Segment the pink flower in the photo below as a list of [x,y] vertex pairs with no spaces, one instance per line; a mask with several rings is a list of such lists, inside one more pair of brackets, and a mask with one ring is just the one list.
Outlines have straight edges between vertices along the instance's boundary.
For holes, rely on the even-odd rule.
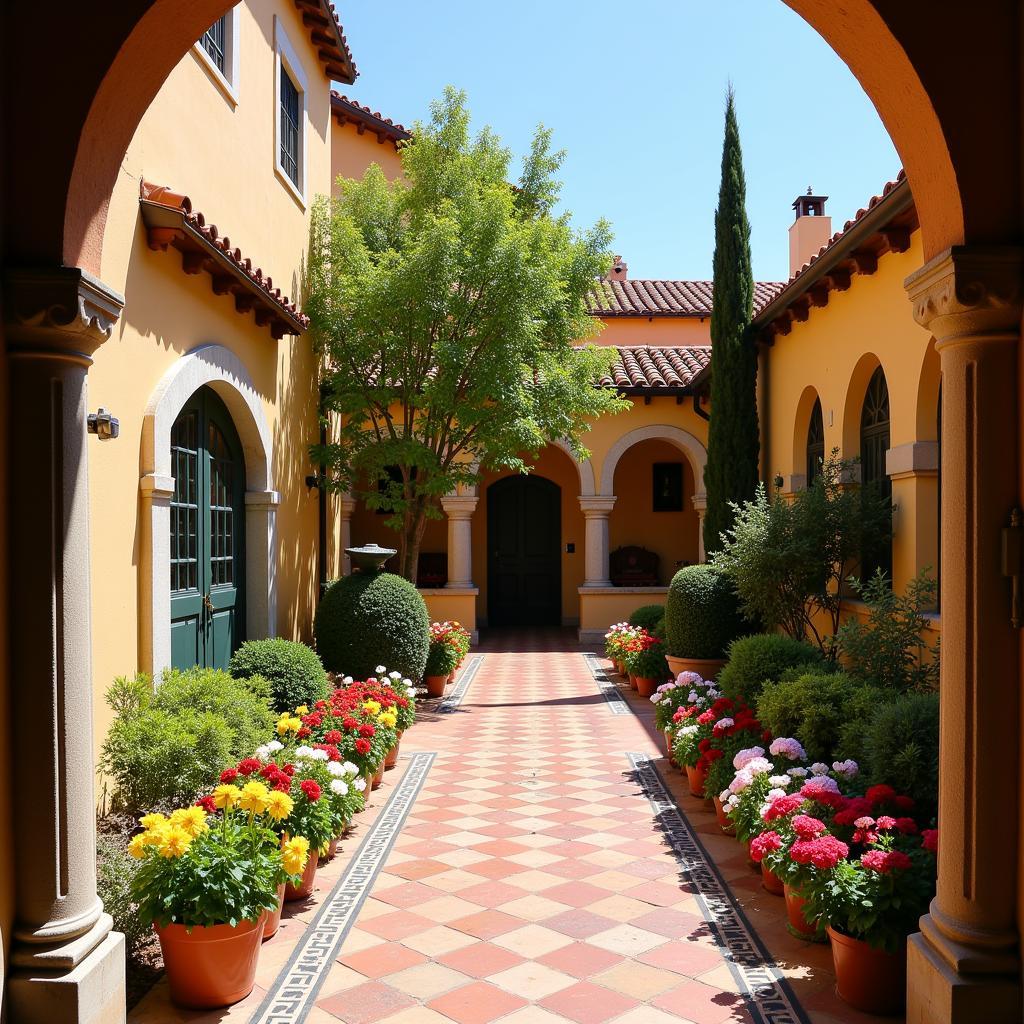
[[780,849],[782,844],[781,838],[777,832],[771,830],[760,834],[751,840],[750,847],[750,851],[751,857],[756,863],[760,863],[765,854],[772,851]]
[[788,794],[775,799],[764,812],[762,816],[764,821],[770,822],[791,814],[802,806],[803,798],[798,794]]
[[808,815],[802,814],[795,816],[792,820],[792,826],[798,837],[806,840],[813,839],[817,836],[826,831],[826,825],[818,819]]
[[869,816],[863,816],[856,819],[853,824],[858,829],[869,829],[875,825],[875,820]]
[[896,870],[904,870],[912,866],[912,862],[909,856],[900,851],[894,851],[871,850],[863,854],[861,858],[862,866],[883,874]]
[[763,758],[765,752],[763,747],[756,746],[741,750],[736,754],[733,760],[733,767],[737,770],[744,768],[749,762],[757,758]]
[[938,849],[938,829],[926,829],[921,832],[923,848],[929,852],[936,853]]
[[794,738],[781,737],[772,741],[768,751],[774,756],[781,756],[792,761],[806,759],[806,753],[803,747],[798,740]]
[[838,807],[842,805],[843,799],[839,792],[838,785],[834,779],[826,776],[817,776],[810,779],[801,787],[800,795],[807,799],[825,806]]
[[896,827],[896,819],[887,815],[883,815],[878,817],[875,823],[876,826],[879,830],[886,831]]
[[846,858],[849,852],[848,846],[831,835],[826,834],[810,840],[797,840],[790,849],[790,856],[793,861],[800,864],[810,864],[819,869],[827,870],[835,867],[839,861]]

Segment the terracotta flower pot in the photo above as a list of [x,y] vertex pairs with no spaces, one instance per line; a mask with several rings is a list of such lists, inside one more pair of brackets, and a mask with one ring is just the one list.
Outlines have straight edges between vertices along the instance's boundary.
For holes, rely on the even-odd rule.
[[160,943],[172,1001],[183,1008],[206,1009],[227,1006],[244,999],[253,990],[259,951],[266,919],[262,914],[257,921],[244,921],[235,926],[225,924],[193,928],[190,934],[184,925],[172,924],[164,927],[154,926]]
[[666,753],[671,765],[678,768],[679,766],[673,754],[672,745],[672,735],[671,730],[664,730],[664,737]]
[[382,762],[373,774],[371,782],[371,789],[377,789],[382,784],[384,776],[384,762]]
[[336,855],[340,842],[340,837],[335,837],[330,840],[326,856],[326,860],[332,860]]
[[397,764],[399,756],[402,732],[398,731],[397,738],[395,744],[388,753],[385,759],[384,764],[385,769],[389,769],[394,768]]
[[448,675],[448,682],[453,683],[456,681],[458,673],[458,666]]
[[624,677],[628,675],[624,662],[620,661],[616,663],[616,667],[618,674]]
[[735,831],[735,827],[733,823],[727,816],[722,803],[716,795],[713,800],[717,820],[722,832],[728,835],[733,835]]
[[788,921],[792,932],[800,937],[812,940],[818,938],[819,932],[817,925],[806,920],[803,913],[803,909],[806,901],[786,884],[784,888],[784,892]]
[[278,888],[278,904],[276,910],[265,912],[264,919],[263,942],[275,935],[280,925],[283,907],[285,887],[285,883],[282,882]]
[[425,681],[427,689],[428,697],[436,698],[444,696],[446,683],[447,685],[448,676],[426,676]]
[[760,866],[762,877],[762,887],[768,892],[773,895],[780,896],[784,896],[784,883],[762,862]]
[[754,873],[761,874],[761,864],[753,859],[751,852],[751,843],[749,840],[743,843],[745,849],[747,853],[748,866]]
[[690,794],[695,797],[703,798],[704,794],[704,788],[707,772],[706,768],[699,770],[696,766],[686,765],[685,768],[689,784]]
[[829,925],[827,932],[830,939],[835,969],[837,993],[848,1005],[864,1012],[881,1015],[894,1014],[902,1010],[905,1004],[907,961],[906,946],[899,953],[890,953],[871,947],[865,942],[837,932]]
[[308,898],[313,892],[316,871],[319,859],[319,852],[311,849],[308,860],[299,885],[295,886],[288,884],[285,889],[284,898],[286,902],[299,900]]
[[714,680],[726,663],[725,659],[702,659],[682,658],[666,655],[667,662],[674,677],[685,671],[697,672],[704,680]]
[[627,672],[630,689],[635,690],[637,689],[636,679],[635,674],[631,672]]
[[637,676],[636,679],[636,688],[640,696],[645,697],[650,697],[655,691],[657,684],[656,680]]

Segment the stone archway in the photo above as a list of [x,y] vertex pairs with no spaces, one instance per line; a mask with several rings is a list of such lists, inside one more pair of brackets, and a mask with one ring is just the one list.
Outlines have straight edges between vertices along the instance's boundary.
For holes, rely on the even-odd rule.
[[614,493],[614,479],[615,469],[622,456],[633,446],[645,440],[663,440],[669,442],[685,455],[689,462],[697,485],[695,500],[703,495],[703,476],[707,458],[706,448],[696,437],[684,429],[668,424],[653,424],[635,429],[619,438],[610,448],[602,463],[600,488],[599,495],[611,497]]

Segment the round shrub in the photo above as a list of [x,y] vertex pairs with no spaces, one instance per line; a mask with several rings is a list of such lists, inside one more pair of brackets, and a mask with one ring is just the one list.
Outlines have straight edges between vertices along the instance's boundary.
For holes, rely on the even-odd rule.
[[665,614],[665,606],[656,604],[640,606],[630,615],[628,621],[631,626],[641,627],[652,633]]
[[669,588],[665,610],[665,628],[668,654],[673,657],[699,659],[717,659],[723,657],[730,643],[744,632],[744,621],[739,610],[738,599],[729,579],[712,566],[701,564],[682,568],[674,575]]
[[379,664],[415,680],[423,678],[428,653],[430,620],[423,598],[409,581],[390,573],[356,573],[334,582],[322,597],[314,623],[317,650],[327,670],[363,679],[370,677]]
[[229,671],[234,678],[247,679],[260,676],[269,683],[271,705],[278,711],[291,711],[302,705],[312,706],[316,701],[327,697],[329,689],[326,673],[317,654],[305,644],[280,638],[245,641],[232,656],[229,663]]
[[756,701],[765,683],[778,681],[788,669],[801,668],[806,672],[815,671],[823,665],[824,658],[817,649],[783,634],[759,634],[734,640],[728,651],[728,661],[717,678],[717,684],[726,696],[734,699],[742,697],[752,704]]
[[919,817],[932,817],[937,811],[939,759],[939,695],[935,693],[906,694],[877,709],[865,732],[863,744],[864,748],[865,773],[867,784],[887,783],[914,799]]

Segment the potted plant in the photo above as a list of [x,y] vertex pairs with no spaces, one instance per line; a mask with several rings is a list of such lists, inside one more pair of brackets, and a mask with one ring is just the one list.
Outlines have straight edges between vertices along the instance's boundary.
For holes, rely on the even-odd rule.
[[272,792],[263,782],[251,781],[240,787],[224,783],[196,806],[177,810],[168,817],[152,813],[140,819],[141,830],[129,843],[129,853],[141,862],[132,882],[132,895],[143,923],[152,923],[159,939],[173,1001],[183,1007],[203,1009],[229,1005],[243,999],[253,989],[258,955],[267,915],[277,910],[279,882],[300,875],[307,861],[301,842],[282,845],[271,824],[288,815],[291,801],[286,794]]
[[693,702],[690,698],[691,689],[694,684],[704,682],[696,673],[683,673],[677,678],[661,684],[650,697],[650,701],[655,705],[655,727],[664,735],[667,754],[672,764],[678,766],[672,747],[675,711]]
[[429,697],[442,697],[449,678],[456,668],[460,659],[460,643],[450,622],[435,622],[430,625],[430,642],[424,674],[424,679]]
[[667,596],[665,612],[666,655],[670,669],[675,676],[684,671],[694,671],[706,679],[714,679],[724,665],[729,644],[744,632],[744,621],[739,610],[738,598],[728,577],[711,565],[704,564],[685,567],[677,572],[671,582]]
[[619,675],[626,676],[627,672],[624,657],[626,644],[635,633],[636,627],[631,626],[628,622],[621,622],[611,626],[605,636],[605,655],[613,664]]
[[691,794],[701,799],[704,795],[704,785],[708,763],[702,756],[704,747],[710,739],[712,727],[718,716],[710,708],[721,695],[714,683],[698,678],[690,686],[687,693],[688,703],[678,708],[673,715],[673,736],[672,751],[677,763],[685,768]]
[[669,674],[662,641],[639,626],[637,634],[626,652],[626,664],[631,677],[631,682],[635,681],[635,687],[641,696],[650,697],[659,683],[663,682]]
[[458,652],[458,660],[455,669],[450,673],[449,682],[455,682],[457,674],[470,650],[471,644],[471,634],[456,620],[452,620],[450,624],[453,642]]

